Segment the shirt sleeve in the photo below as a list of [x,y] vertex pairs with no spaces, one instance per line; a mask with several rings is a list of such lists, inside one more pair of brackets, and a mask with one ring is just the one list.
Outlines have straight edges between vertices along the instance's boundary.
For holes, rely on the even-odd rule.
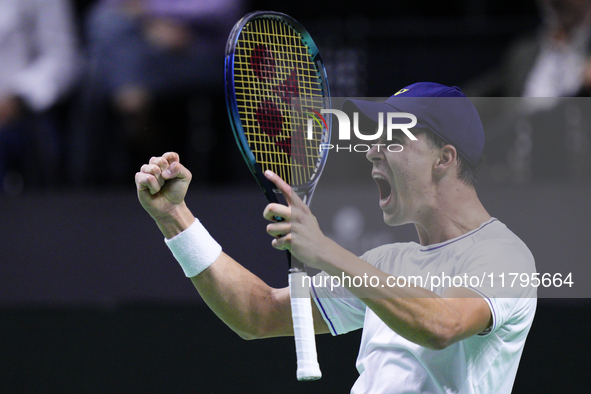
[[333,281],[331,281],[331,276],[323,271],[312,278],[310,290],[312,298],[315,302],[329,328],[332,335],[338,335],[353,331],[363,327],[365,317],[366,305],[346,289],[341,286],[333,286]]
[[494,332],[505,324],[514,323],[513,318],[522,306],[532,299],[534,304],[537,296],[536,287],[531,284],[532,273],[536,272],[533,256],[525,246],[500,242],[478,242],[471,249],[467,255],[460,274],[469,278],[465,286],[481,296],[486,302],[490,308],[493,322],[491,327],[478,335],[485,335]]

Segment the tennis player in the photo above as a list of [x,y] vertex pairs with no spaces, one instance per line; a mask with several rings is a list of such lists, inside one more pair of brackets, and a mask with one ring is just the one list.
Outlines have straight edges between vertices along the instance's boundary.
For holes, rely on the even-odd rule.
[[[379,201],[385,223],[392,226],[414,223],[420,242],[388,244],[369,251],[359,257],[347,251],[324,235],[311,211],[281,178],[269,171],[265,174],[285,196],[288,205],[270,204],[264,210],[273,247],[288,250],[301,261],[322,271],[311,285],[315,332],[337,335],[362,328],[363,332],[357,365],[360,375],[351,393],[480,393],[499,394],[511,392],[525,341],[533,320],[536,306],[535,288],[500,283],[501,274],[535,273],[534,259],[525,244],[502,223],[489,215],[479,200],[475,188],[475,171],[482,159],[485,134],[477,111],[458,88],[431,83],[418,83],[406,87],[382,103],[359,100],[347,100],[343,110],[361,112],[367,119],[377,121],[379,112],[410,112],[418,118],[417,126],[411,130],[418,140],[412,141],[403,133],[393,135],[394,142],[403,146],[403,152],[391,152],[376,145],[366,154],[373,165],[372,175],[379,188]],[[140,202],[157,223],[174,255],[207,304],[231,328],[245,339],[293,335],[288,288],[272,289],[226,254],[186,206],[184,198],[192,175],[175,153],[168,153],[154,158],[135,175]],[[372,278],[371,282],[357,287],[355,278]],[[418,286],[402,280],[412,277],[423,280]],[[333,286],[335,278],[341,278],[340,286]],[[462,283],[450,279],[462,277]],[[277,223],[276,216],[286,219]]]

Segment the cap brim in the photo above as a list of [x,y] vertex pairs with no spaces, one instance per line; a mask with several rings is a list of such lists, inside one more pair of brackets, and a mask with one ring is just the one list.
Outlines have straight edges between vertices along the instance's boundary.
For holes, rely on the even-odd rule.
[[[389,112],[403,112],[390,105],[383,102],[375,102],[366,100],[352,99],[346,99],[341,106],[341,110],[344,112],[352,119],[351,113],[359,112],[365,116],[369,120],[377,124],[379,120],[379,113],[385,114]],[[391,120],[393,124],[404,124],[409,122],[403,118],[395,118]],[[425,125],[421,124],[419,119],[415,127],[418,128],[425,128]]]
[[351,99],[346,99],[342,105],[342,110],[350,116],[354,112],[360,112],[364,115],[370,120],[376,123],[379,121],[378,114],[381,112],[392,112],[393,108],[390,106],[381,102],[374,102],[365,100]]

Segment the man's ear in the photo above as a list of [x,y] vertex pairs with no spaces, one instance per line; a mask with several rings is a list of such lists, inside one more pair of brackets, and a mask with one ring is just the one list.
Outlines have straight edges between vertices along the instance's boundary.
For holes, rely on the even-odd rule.
[[435,174],[441,176],[445,174],[450,168],[455,170],[457,162],[456,160],[458,154],[456,148],[453,146],[448,144],[440,148],[434,166],[434,170]]

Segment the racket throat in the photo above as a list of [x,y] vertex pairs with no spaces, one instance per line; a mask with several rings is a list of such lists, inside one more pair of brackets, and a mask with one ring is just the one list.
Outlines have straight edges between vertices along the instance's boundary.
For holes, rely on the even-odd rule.
[[287,258],[289,266],[289,274],[302,272],[306,273],[306,267],[303,263],[296,259],[291,257],[293,256],[291,254],[288,250],[287,254]]

